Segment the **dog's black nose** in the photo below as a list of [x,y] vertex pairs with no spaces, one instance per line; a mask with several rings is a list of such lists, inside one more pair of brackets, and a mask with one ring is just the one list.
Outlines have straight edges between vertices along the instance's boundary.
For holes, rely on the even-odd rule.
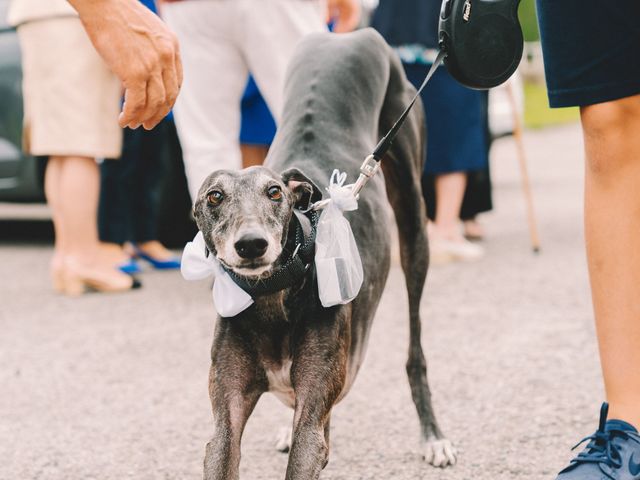
[[264,255],[268,247],[268,243],[266,239],[252,234],[245,234],[234,245],[235,249],[239,256],[245,259],[255,259]]

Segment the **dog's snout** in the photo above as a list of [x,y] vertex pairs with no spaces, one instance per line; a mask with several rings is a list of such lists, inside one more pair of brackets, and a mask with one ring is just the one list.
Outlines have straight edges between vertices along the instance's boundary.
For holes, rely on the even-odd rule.
[[264,255],[268,247],[268,241],[260,236],[253,234],[244,234],[234,245],[235,249],[239,256],[245,259],[255,259]]

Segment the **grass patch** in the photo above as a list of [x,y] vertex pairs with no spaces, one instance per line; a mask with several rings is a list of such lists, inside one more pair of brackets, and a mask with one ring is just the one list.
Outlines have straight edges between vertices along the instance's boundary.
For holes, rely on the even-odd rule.
[[548,100],[545,86],[537,84],[525,83],[524,89],[525,95],[525,127],[537,129],[548,126],[566,123],[574,122],[579,120],[579,109],[576,107],[569,108],[551,109],[548,104]]

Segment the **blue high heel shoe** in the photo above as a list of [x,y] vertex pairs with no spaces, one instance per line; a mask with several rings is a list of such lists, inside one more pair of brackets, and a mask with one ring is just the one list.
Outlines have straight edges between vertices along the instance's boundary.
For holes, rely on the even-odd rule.
[[121,263],[117,268],[122,272],[131,275],[136,274],[141,272],[142,270],[138,263],[132,258],[125,262]]
[[137,257],[142,259],[146,261],[152,265],[156,269],[161,270],[165,270],[180,269],[181,263],[181,258],[176,256],[166,260],[160,260],[144,253],[138,247],[134,245],[135,252]]

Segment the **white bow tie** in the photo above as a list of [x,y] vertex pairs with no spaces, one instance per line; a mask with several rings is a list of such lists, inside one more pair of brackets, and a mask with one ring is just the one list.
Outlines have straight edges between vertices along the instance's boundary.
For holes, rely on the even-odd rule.
[[206,255],[206,245],[202,234],[199,230],[192,242],[187,243],[182,256],[181,269],[182,276],[187,280],[201,280],[214,276],[213,293],[214,306],[219,315],[223,317],[233,317],[245,310],[254,303],[250,295],[240,288],[231,278],[212,254]]

